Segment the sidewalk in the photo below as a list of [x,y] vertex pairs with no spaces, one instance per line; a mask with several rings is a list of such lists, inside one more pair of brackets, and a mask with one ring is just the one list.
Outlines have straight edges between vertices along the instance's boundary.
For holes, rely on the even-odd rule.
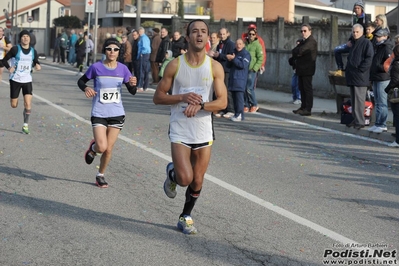
[[[257,88],[255,92],[258,101],[258,105],[260,108],[258,112],[281,117],[310,124],[335,130],[348,133],[376,139],[387,142],[392,142],[396,139],[390,134],[395,132],[393,125],[393,115],[391,110],[388,111],[388,131],[380,134],[372,133],[368,131],[368,127],[358,130],[346,127],[346,125],[340,124],[340,115],[336,113],[336,104],[335,99],[326,99],[314,97],[314,104],[311,116],[302,116],[294,114],[292,111],[297,109],[301,106],[292,104],[292,98],[291,93],[287,93],[278,91],[268,90],[261,88]],[[68,64],[63,65],[51,63],[51,59],[49,58],[45,60],[40,60],[40,63],[55,67],[63,68],[77,72],[77,69]],[[150,85],[150,88],[156,88]],[[373,120],[370,124],[373,125]]]
[[[297,110],[300,106],[292,103],[292,97],[291,93],[279,92],[281,91],[266,90],[258,87],[255,92],[258,103],[259,108],[258,112],[277,116],[314,125],[348,133],[376,139],[387,142],[392,142],[396,139],[390,134],[395,132],[393,125],[393,115],[391,110],[388,110],[388,123],[387,121],[388,131],[380,134],[373,133],[368,131],[368,127],[358,130],[346,127],[346,125],[340,123],[340,116],[337,112],[336,103],[335,99],[326,99],[314,97],[314,104],[311,116],[302,116],[294,114],[292,110]],[[373,125],[373,120],[370,124]]]

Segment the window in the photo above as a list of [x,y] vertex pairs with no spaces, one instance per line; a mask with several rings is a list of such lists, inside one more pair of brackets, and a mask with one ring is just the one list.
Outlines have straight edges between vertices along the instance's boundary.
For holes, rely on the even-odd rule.
[[40,15],[39,8],[32,10],[32,16],[34,21],[38,21],[40,20],[40,16],[38,15]]
[[378,14],[382,14],[385,15],[386,13],[386,6],[375,6],[375,16],[380,15]]

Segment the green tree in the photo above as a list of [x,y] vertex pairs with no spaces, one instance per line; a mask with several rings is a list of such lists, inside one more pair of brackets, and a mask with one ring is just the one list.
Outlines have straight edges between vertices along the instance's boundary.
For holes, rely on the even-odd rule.
[[74,16],[62,16],[64,17],[60,17],[53,20],[53,24],[58,27],[71,28],[81,28],[82,26],[81,20],[78,17]]
[[179,0],[178,3],[178,16],[182,19],[184,19],[184,4],[183,0]]

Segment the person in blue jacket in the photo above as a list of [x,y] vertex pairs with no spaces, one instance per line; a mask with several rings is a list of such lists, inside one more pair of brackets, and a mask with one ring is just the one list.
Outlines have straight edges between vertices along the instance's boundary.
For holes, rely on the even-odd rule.
[[248,76],[249,66],[251,59],[250,53],[245,49],[245,44],[242,38],[238,38],[235,44],[235,48],[233,54],[227,54],[226,57],[228,61],[227,66],[230,70],[230,73],[228,83],[228,91],[231,92],[234,104],[234,108],[235,114],[230,119],[235,122],[244,120],[244,93],[246,88],[247,80]]

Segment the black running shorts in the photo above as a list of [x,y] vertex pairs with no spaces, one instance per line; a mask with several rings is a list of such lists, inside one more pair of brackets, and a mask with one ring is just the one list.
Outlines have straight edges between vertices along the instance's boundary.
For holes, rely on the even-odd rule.
[[91,119],[92,127],[102,126],[107,127],[113,127],[118,128],[122,130],[123,126],[124,126],[125,116],[112,117],[106,118],[94,117],[94,115]]
[[32,95],[33,88],[32,86],[32,82],[24,83],[19,83],[12,80],[9,80],[10,86],[10,97],[11,99],[15,99],[18,98],[21,90],[22,89],[23,96],[24,95]]

